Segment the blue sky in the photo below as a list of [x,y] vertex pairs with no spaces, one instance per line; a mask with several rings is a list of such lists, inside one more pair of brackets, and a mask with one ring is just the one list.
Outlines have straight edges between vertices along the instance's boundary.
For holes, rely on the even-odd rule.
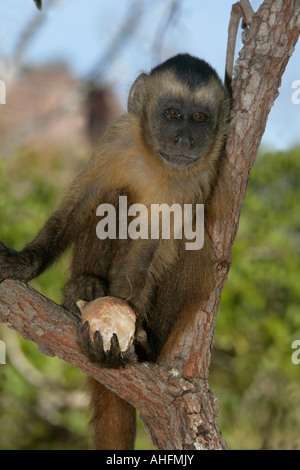
[[[158,52],[154,54],[153,47],[154,40],[161,35],[160,24],[170,0],[147,0],[147,11],[131,39],[121,46],[120,52],[113,63],[108,63],[102,75],[103,80],[114,85],[124,104],[131,83],[141,70],[148,70],[157,63],[179,52],[188,52],[211,62],[223,79],[224,71],[228,23],[233,0],[182,0],[179,15],[176,21],[166,30]],[[117,33],[127,13],[128,6],[132,4],[132,0],[62,0],[47,8],[48,1],[44,0],[43,23],[26,50],[25,63],[39,64],[56,61],[64,62],[77,77],[84,78],[92,71]],[[299,42],[284,74],[280,93],[270,114],[266,131],[263,140],[263,146],[278,149],[285,149],[300,143],[300,104],[293,104],[291,99],[293,91],[292,86],[293,81],[300,80],[300,46]],[[0,0],[0,60],[12,58],[20,34],[31,20],[42,14],[35,7],[33,0]],[[256,10],[261,2],[257,0],[251,0],[252,6]],[[242,46],[239,38],[237,45],[237,51]]]

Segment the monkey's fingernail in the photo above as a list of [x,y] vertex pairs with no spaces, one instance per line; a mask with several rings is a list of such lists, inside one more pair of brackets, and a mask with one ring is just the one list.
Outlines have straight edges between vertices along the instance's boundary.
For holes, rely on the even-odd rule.
[[97,330],[96,330],[93,337],[94,341],[98,341],[97,342],[101,341],[102,338],[100,332]]
[[117,347],[119,347],[119,341],[117,336],[116,333],[113,333],[111,340],[111,344],[113,344]]

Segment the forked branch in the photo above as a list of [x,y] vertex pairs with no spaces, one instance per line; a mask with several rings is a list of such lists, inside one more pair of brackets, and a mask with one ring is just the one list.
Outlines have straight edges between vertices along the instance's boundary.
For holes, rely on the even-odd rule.
[[241,18],[243,19],[242,26],[245,29],[251,25],[252,19],[254,12],[249,1],[250,0],[240,0],[239,2],[235,3],[232,7],[228,31],[228,36],[226,57],[225,78],[225,84],[229,90],[232,80],[234,59],[238,29]]

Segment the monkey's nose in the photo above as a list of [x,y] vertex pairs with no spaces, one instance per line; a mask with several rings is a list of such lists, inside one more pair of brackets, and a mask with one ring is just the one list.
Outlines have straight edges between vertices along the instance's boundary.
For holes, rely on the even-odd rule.
[[192,147],[194,143],[194,139],[192,137],[188,136],[178,136],[178,135],[174,137],[174,143],[179,145],[184,148],[188,148]]

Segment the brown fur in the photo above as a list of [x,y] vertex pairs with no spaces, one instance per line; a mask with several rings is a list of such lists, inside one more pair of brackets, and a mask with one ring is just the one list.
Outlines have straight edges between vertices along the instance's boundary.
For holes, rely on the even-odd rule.
[[[107,295],[118,297],[128,302],[137,315],[135,340],[134,345],[139,360],[163,360],[165,352],[176,339],[184,322],[189,322],[193,314],[207,297],[213,285],[214,252],[209,235],[205,230],[204,248],[197,251],[186,251],[184,239],[156,240],[99,240],[96,235],[96,207],[103,202],[112,204],[117,208],[120,194],[128,196],[128,205],[139,203],[149,208],[151,204],[205,204],[206,218],[215,221],[222,215],[222,201],[227,201],[224,192],[229,192],[220,169],[221,155],[226,133],[229,110],[227,93],[214,73],[206,71],[197,87],[181,78],[169,64],[149,75],[143,74],[135,81],[130,93],[127,113],[108,129],[88,164],[68,190],[58,210],[51,216],[35,239],[18,253],[0,244],[0,280],[8,277],[28,281],[48,267],[73,242],[74,248],[70,279],[64,288],[64,306],[78,312],[76,301],[82,299],[89,301]],[[132,407],[97,382],[91,380],[94,436],[96,449],[132,449],[135,433],[135,413]],[[201,127],[196,127],[195,123],[187,120],[183,131],[193,134],[193,144],[190,149],[176,146],[172,129],[174,125],[161,117],[160,107],[165,99],[169,96],[166,106],[173,107],[173,99],[189,111],[203,106],[208,114],[207,122]],[[103,366],[116,367],[123,365],[116,342],[110,355],[104,362],[102,353],[99,359]],[[170,154],[175,153],[178,165],[162,161],[159,151],[162,146]],[[176,152],[190,155],[196,161],[191,165],[183,166]],[[86,332],[81,325],[78,331],[79,344],[86,349]],[[218,191],[219,207],[210,202],[214,190]],[[92,358],[96,359],[99,343],[95,340]]]
[[113,445],[113,450],[132,450],[134,446],[136,431],[136,409],[123,400],[117,395],[95,380],[90,377],[89,382],[91,393],[91,404],[92,418],[90,423],[93,431],[93,448],[96,450],[111,450]]

